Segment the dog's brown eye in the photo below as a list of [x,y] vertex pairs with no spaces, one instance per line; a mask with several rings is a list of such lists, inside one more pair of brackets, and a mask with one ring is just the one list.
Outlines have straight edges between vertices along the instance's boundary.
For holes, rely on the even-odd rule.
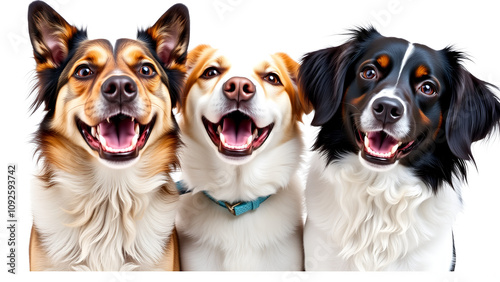
[[365,79],[371,80],[377,78],[377,74],[376,70],[371,67],[367,67],[363,69],[361,73],[361,76]]
[[146,65],[142,65],[139,70],[139,73],[144,76],[153,76],[155,74],[155,70],[154,69],[151,65],[145,64]]
[[278,75],[274,73],[267,73],[269,74],[265,75],[263,79],[273,85],[282,85],[282,84]]
[[424,94],[430,96],[434,95],[437,92],[434,85],[430,83],[424,83],[419,87],[419,91]]
[[219,75],[220,73],[216,68],[212,67],[208,68],[203,72],[203,73],[201,77],[206,79],[214,77]]
[[86,65],[82,65],[77,68],[75,72],[75,76],[82,78],[85,78],[90,76],[94,73],[90,67]]

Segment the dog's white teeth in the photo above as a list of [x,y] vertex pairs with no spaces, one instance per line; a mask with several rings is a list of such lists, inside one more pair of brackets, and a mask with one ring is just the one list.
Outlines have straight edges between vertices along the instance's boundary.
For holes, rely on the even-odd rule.
[[217,130],[217,134],[219,134],[220,135],[222,131],[221,125],[218,125]]
[[135,148],[136,144],[137,144],[138,138],[140,136],[136,135],[135,135],[132,140],[132,144],[131,144],[130,148]]
[[97,133],[96,127],[91,127],[91,134],[95,139],[97,136],[96,137]]
[[391,151],[391,155],[396,153],[401,143],[402,142],[398,143],[397,145],[394,145]]
[[226,141],[226,137],[221,132],[220,137],[220,143],[223,147],[231,149],[236,150],[248,149],[252,144],[254,137],[253,139],[253,135],[250,135],[247,139],[245,144],[239,145],[232,145],[227,143]]
[[258,135],[258,129],[256,129],[258,128],[254,129],[254,131],[251,137],[253,138],[251,139],[256,139]]
[[109,124],[110,122],[110,118],[109,117],[106,119]]
[[107,147],[107,143],[105,138],[103,136],[99,136],[99,140],[101,144],[103,147]]
[[136,124],[135,125],[135,131],[136,135],[139,135],[140,133],[140,127],[138,123]]
[[103,148],[107,151],[113,153],[122,153],[131,151],[135,149],[138,141],[139,136],[137,135],[135,135],[132,139],[131,145],[130,146],[126,148],[122,148],[118,149],[107,146],[106,139],[105,141],[104,137],[99,137],[100,142]]
[[365,147],[369,148],[370,143],[369,139],[365,134],[364,141]]
[[249,136],[247,140],[246,145],[249,146],[251,145],[254,139],[254,136],[252,135],[250,136]]
[[97,136],[96,137],[101,135],[100,132],[100,126],[96,126],[95,129],[96,127],[96,132]]
[[133,117],[131,117],[131,121],[134,122],[135,118]]

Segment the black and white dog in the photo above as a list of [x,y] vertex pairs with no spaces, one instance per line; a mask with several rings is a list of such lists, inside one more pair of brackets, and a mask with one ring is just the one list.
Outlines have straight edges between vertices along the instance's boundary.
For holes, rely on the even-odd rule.
[[460,64],[465,55],[449,48],[437,51],[423,45],[410,43],[402,39],[385,37],[372,28],[354,30],[353,37],[343,45],[309,53],[304,57],[299,76],[302,97],[315,111],[312,125],[321,127],[314,145],[314,153],[307,182],[306,199],[308,214],[304,237],[306,270],[445,270],[454,268],[454,250],[452,226],[461,206],[461,198],[458,184],[466,180],[466,160],[473,160],[470,144],[484,138],[500,123],[500,102],[492,92],[495,87],[474,77]]

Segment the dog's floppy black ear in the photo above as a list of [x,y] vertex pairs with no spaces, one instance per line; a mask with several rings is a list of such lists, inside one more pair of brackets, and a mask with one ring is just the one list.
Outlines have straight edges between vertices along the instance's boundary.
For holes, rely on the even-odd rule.
[[499,126],[500,116],[500,103],[498,97],[491,91],[494,89],[499,90],[496,87],[475,77],[466,70],[460,63],[462,56],[459,52],[452,51],[448,48],[444,50],[454,70],[452,81],[451,97],[446,124],[446,134],[449,146],[452,152],[458,157],[465,160],[473,160],[471,149],[471,144],[486,137],[494,128]]
[[188,8],[182,4],[176,4],[166,11],[158,20],[154,25],[144,31],[140,30],[138,33],[138,39],[142,40],[150,44],[150,47],[155,51],[159,58],[166,68],[170,68],[173,63],[184,65],[186,59],[190,33],[190,22]]
[[30,4],[28,11],[28,23],[30,39],[33,47],[35,59],[38,65],[37,70],[59,67],[67,57],[70,49],[71,43],[77,33],[81,39],[86,38],[86,32],[78,29],[70,24],[52,8],[42,1],[36,1]]
[[306,109],[306,113],[311,112],[314,108],[315,114],[311,124],[314,126],[319,126],[331,119],[339,107],[347,84],[349,79],[348,75],[349,69],[356,59],[359,54],[362,44],[375,38],[381,36],[373,27],[352,30],[352,38],[344,44],[337,47],[328,48],[312,52],[305,55],[299,70],[299,88],[300,96],[304,105],[309,105]]
[[344,80],[347,71],[342,53],[348,48],[349,44],[345,44],[338,47],[327,48],[306,54],[299,69],[299,90],[301,99],[303,105],[309,105],[306,109],[306,113],[311,112],[314,108],[315,114],[311,124],[315,126],[322,125],[332,118],[339,106],[342,99],[344,84]]

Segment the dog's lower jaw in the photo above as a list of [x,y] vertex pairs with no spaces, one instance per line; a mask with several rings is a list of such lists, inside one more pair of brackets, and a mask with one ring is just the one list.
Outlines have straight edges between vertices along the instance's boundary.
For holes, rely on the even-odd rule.
[[230,165],[240,166],[248,163],[254,160],[260,153],[266,149],[268,143],[271,142],[273,133],[271,132],[266,141],[257,149],[252,151],[252,153],[247,155],[243,154],[238,156],[234,155],[230,155],[222,153],[219,148],[215,146],[213,142],[209,138],[205,138],[207,146],[211,147],[210,149],[214,152],[218,159]]
[[393,169],[398,165],[399,161],[400,160],[396,160],[394,163],[385,165],[376,164],[366,160],[362,155],[362,154],[361,150],[358,154],[359,160],[364,167],[370,170],[377,172],[384,172],[389,171]]
[[217,152],[217,156],[223,161],[229,164],[234,165],[242,165],[250,161],[254,158],[255,155],[251,154],[252,155],[240,156],[230,156]]
[[126,169],[135,165],[139,162],[140,156],[138,156],[134,158],[129,160],[119,161],[106,160],[97,156],[98,161],[102,164],[112,169],[121,170]]

